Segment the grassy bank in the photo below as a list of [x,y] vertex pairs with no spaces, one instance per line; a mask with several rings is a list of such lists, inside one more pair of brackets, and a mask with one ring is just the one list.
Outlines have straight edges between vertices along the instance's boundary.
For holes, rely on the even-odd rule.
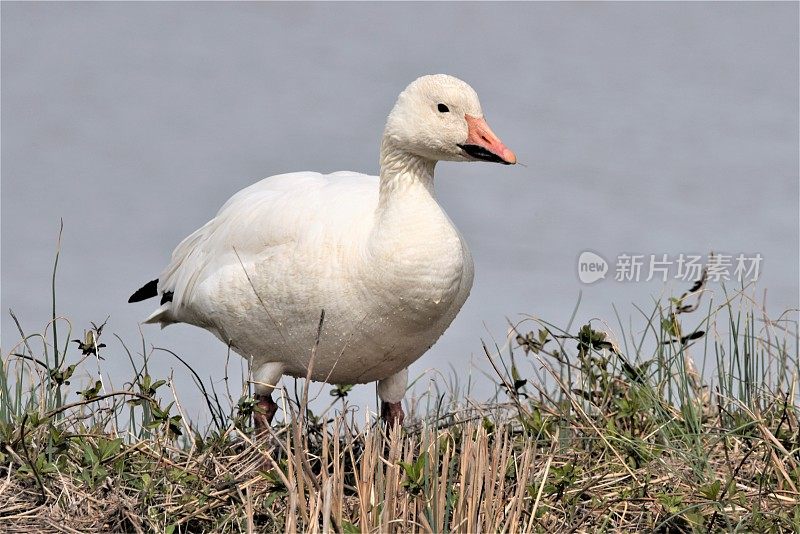
[[[307,389],[301,395],[282,394],[283,419],[266,439],[253,440],[250,424],[253,402],[247,391],[232,400],[196,378],[212,418],[208,428],[196,428],[184,415],[180,396],[166,377],[150,376],[146,362],[152,350],[144,343],[136,351],[93,324],[79,344],[69,342],[64,320],[54,316],[42,335],[21,334],[21,342],[4,354],[0,376],[0,526],[3,531],[106,532],[294,531],[373,532],[581,532],[610,531],[712,532],[721,531],[800,532],[800,429],[797,385],[798,347],[796,310],[770,321],[745,292],[712,295],[699,284],[692,292],[660,304],[630,320],[559,327],[531,318],[510,327],[507,345],[483,347],[499,388],[496,398],[479,403],[457,393],[415,404],[417,413],[399,433],[333,409],[317,415],[306,409]],[[104,357],[130,360],[130,381],[122,390],[108,390],[98,372]],[[82,385],[70,383],[80,369],[98,378]],[[335,393],[346,398],[348,388],[340,386]]]

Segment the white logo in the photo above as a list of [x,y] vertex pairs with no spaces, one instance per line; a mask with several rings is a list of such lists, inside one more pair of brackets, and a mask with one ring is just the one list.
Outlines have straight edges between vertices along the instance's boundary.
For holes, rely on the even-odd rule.
[[591,284],[601,279],[604,279],[608,269],[608,264],[604,258],[593,252],[589,251],[585,251],[580,254],[578,261],[578,276],[581,282],[587,284]]

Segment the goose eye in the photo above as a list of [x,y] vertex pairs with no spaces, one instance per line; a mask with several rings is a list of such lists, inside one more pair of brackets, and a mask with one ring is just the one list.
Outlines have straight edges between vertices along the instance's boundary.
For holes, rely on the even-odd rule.
[[443,103],[439,103],[437,107],[438,111],[442,113],[444,113],[449,112],[449,108],[444,104]]

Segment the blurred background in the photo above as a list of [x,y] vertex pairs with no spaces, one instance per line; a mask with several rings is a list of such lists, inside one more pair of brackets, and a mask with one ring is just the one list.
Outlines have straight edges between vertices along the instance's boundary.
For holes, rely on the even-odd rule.
[[[508,323],[528,314],[565,327],[580,297],[575,325],[600,316],[615,325],[614,304],[625,324],[639,314],[632,304],[651,310],[655,299],[684,292],[686,281],[615,282],[614,263],[620,254],[761,254],[759,285],[774,316],[798,304],[798,3],[292,3],[2,3],[2,351],[7,354],[20,338],[7,310],[13,309],[27,333],[43,332],[50,315],[52,270],[60,219],[65,223],[57,277],[57,311],[71,320],[75,339],[93,322],[108,320],[104,368],[115,386],[131,378],[130,365],[114,332],[134,351],[143,351],[138,322],[152,310],[152,303],[127,305],[128,295],[161,272],[178,242],[212,217],[228,196],[263,177],[296,170],[377,172],[378,149],[385,118],[400,90],[421,74],[443,72],[460,77],[476,88],[491,127],[526,165],[442,164],[437,167],[437,191],[443,206],[471,245],[477,271],[472,295],[448,332],[411,370],[422,390],[441,373],[476,383],[473,393],[479,400],[495,390],[478,369],[489,369],[480,342],[504,344]],[[210,333],[178,324],[163,331],[144,326],[145,345],[170,348],[191,363],[200,375],[220,388],[227,351]],[[188,372],[173,357],[158,351],[151,360],[151,374],[162,378],[172,370],[182,398],[199,399]],[[578,279],[578,256],[591,249],[611,264],[606,278],[588,286]],[[355,404],[374,406],[374,385],[356,387],[350,397]],[[203,414],[201,403],[186,403],[189,414]]]

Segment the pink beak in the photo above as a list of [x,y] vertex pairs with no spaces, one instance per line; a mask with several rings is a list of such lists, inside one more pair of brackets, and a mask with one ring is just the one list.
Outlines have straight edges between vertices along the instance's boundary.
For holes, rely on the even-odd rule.
[[465,115],[468,127],[468,135],[466,141],[463,145],[459,145],[467,154],[476,159],[507,164],[515,164],[517,160],[514,152],[504,145],[502,142],[494,133],[483,118],[474,117],[469,115]]

